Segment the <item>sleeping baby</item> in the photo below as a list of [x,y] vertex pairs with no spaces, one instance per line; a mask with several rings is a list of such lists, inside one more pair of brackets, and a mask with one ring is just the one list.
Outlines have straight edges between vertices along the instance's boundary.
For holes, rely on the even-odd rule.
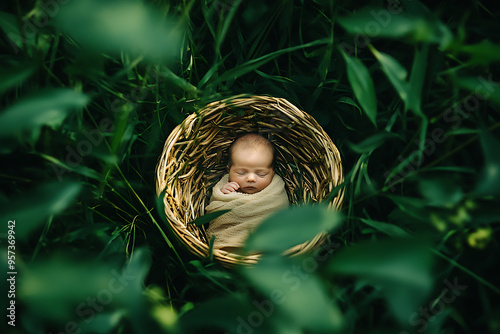
[[206,208],[207,213],[220,210],[231,209],[231,211],[222,215],[210,223],[207,232],[209,239],[215,235],[214,248],[230,252],[232,252],[242,248],[249,234],[266,218],[275,211],[285,208],[289,205],[284,182],[274,171],[274,147],[268,140],[257,134],[247,134],[237,139],[229,148],[228,173],[215,185],[209,204]]

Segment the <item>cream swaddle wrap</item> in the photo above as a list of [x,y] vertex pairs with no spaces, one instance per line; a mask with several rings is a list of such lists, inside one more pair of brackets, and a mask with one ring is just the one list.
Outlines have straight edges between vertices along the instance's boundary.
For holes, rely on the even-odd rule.
[[229,175],[227,174],[214,186],[210,202],[206,209],[206,213],[228,209],[233,210],[226,213],[212,221],[207,230],[208,239],[215,235],[214,249],[218,249],[231,251],[235,248],[239,248],[243,247],[248,235],[266,218],[273,213],[281,209],[286,208],[289,204],[284,182],[281,177],[275,174],[270,184],[260,192],[253,194],[249,194],[238,192],[234,192],[227,194],[223,194],[221,188],[229,181]]

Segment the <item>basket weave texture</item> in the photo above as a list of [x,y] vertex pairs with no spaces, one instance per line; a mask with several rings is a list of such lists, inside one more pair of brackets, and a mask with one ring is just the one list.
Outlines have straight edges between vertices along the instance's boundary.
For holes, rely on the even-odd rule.
[[[340,153],[330,138],[316,121],[308,114],[299,109],[285,99],[265,96],[236,96],[224,100],[213,102],[189,116],[173,130],[167,139],[156,169],[156,190],[158,197],[165,191],[163,199],[167,218],[176,236],[193,253],[201,257],[207,257],[210,251],[204,228],[190,223],[195,219],[205,214],[205,207],[208,205],[212,187],[226,172],[228,158],[227,153],[230,144],[238,137],[247,133],[258,133],[269,139],[276,148],[275,170],[285,181],[288,197],[292,203],[303,203],[318,202],[324,200],[336,186],[343,182],[343,174]],[[219,250],[213,250],[214,258],[227,265],[255,263],[260,255],[240,255]],[[326,234],[319,234],[313,239],[286,252],[292,255],[301,254],[312,250],[324,241]],[[341,190],[329,203],[329,208],[339,209],[344,198]]]

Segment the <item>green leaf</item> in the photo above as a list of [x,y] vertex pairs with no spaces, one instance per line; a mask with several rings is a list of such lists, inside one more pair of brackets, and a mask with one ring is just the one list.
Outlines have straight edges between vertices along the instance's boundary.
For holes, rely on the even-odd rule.
[[211,212],[197,218],[191,222],[189,223],[197,226],[201,226],[202,225],[210,222],[224,214],[231,211],[231,209],[225,209],[227,210],[222,210]]
[[481,100],[489,100],[500,107],[500,84],[492,80],[492,74],[490,73],[488,77],[484,76],[471,77],[465,78],[460,78],[457,82],[459,86],[463,88],[471,91],[471,95],[474,94],[474,96]]
[[249,237],[246,244],[247,251],[270,252],[274,252],[281,253],[292,247],[312,239],[318,234],[322,232],[330,231],[340,226],[342,219],[341,215],[338,211],[329,210],[323,206],[300,206],[293,207],[277,212],[264,221]]
[[43,93],[20,100],[15,104],[0,114],[0,137],[5,137],[19,135],[24,131],[31,131],[35,140],[38,136],[39,128],[44,125],[55,127],[61,124],[70,112],[83,107],[88,103],[89,98],[86,94],[69,89],[54,89]]
[[421,117],[425,117],[422,111],[421,106],[422,92],[424,84],[426,73],[427,65],[427,61],[429,46],[424,44],[421,48],[417,48],[412,68],[410,77],[409,84],[408,98],[406,108],[410,110]]
[[409,237],[410,235],[404,230],[398,226],[397,225],[381,222],[376,221],[362,218],[361,221],[366,224],[392,237]]
[[0,12],[0,27],[5,33],[8,38],[16,54],[23,45],[23,37],[20,30],[18,21],[16,17],[10,13]]
[[354,93],[361,106],[372,123],[376,126],[377,107],[377,103],[374,86],[373,82],[368,70],[365,66],[359,59],[350,57],[341,49],[343,55],[346,62],[348,78]]
[[[182,333],[193,333],[201,331],[204,332],[209,328],[224,329],[232,333],[236,333],[242,329],[253,334],[253,324],[252,319],[249,320],[250,314],[261,311],[256,311],[255,304],[262,305],[269,308],[267,300],[254,300],[252,305],[247,296],[240,293],[234,293],[229,295],[221,297],[215,297],[199,304],[179,317],[179,322],[182,329]],[[273,323],[277,320],[274,305],[270,305],[273,307],[269,315],[264,309],[264,314],[258,313],[262,315],[262,320],[258,327],[259,331],[270,333],[274,333]]]
[[407,77],[407,71],[397,60],[390,56],[384,53],[379,52],[374,47],[370,47],[371,50],[380,63],[384,72],[406,105],[408,99],[409,91],[409,83],[406,81]]
[[356,35],[360,34],[374,38],[380,37],[383,38],[402,39],[414,44],[425,42],[439,44],[442,48],[446,48],[453,40],[453,35],[446,25],[431,15],[423,12],[415,13],[401,12],[402,8],[391,12],[385,8],[377,7],[366,7],[348,16],[337,18],[340,25],[350,33]]
[[486,39],[479,43],[472,45],[467,45],[460,47],[459,51],[467,54],[471,57],[470,62],[473,65],[479,64],[484,65],[494,62],[500,62],[500,45],[492,43],[490,40]]
[[208,82],[214,85],[229,80],[233,80],[242,76],[243,75],[253,71],[261,66],[266,63],[279,56],[283,54],[292,52],[298,50],[315,46],[329,43],[329,38],[324,38],[308,43],[276,51],[246,62],[238,66],[228,70],[224,72],[217,78],[212,81],[205,77],[200,80],[200,86],[202,85],[201,82]]
[[348,275],[355,276],[360,280],[366,281],[373,285],[381,288],[396,319],[402,324],[407,324],[409,316],[424,302],[431,291],[433,284],[431,272],[432,260],[432,255],[427,245],[418,241],[405,238],[403,239],[378,241],[359,244],[348,248],[340,252],[333,258],[328,267],[328,271],[333,275]]
[[164,59],[171,59],[178,53],[183,32],[173,19],[165,17],[141,1],[124,1],[112,0],[108,1],[88,0],[74,0],[62,7],[55,18],[58,26],[66,33],[89,49],[93,49],[97,51],[112,52],[118,54],[123,51],[142,56]]
[[500,192],[500,141],[484,128],[480,135],[481,143],[485,158],[485,164],[478,178],[474,193],[475,195],[482,196],[489,195],[494,196],[498,196]]
[[419,189],[421,193],[427,200],[427,205],[441,207],[452,207],[458,203],[462,200],[464,195],[462,190],[455,180],[439,178],[434,179],[419,179]]
[[401,139],[400,136],[394,133],[383,131],[365,139],[361,142],[357,144],[349,143],[350,148],[357,153],[367,153],[372,151],[378,148],[382,145],[388,140],[395,138]]
[[243,269],[242,273],[250,282],[266,296],[268,296],[272,306],[277,310],[277,314],[283,313],[296,327],[314,332],[337,332],[343,325],[343,316],[335,302],[334,302],[315,273],[321,262],[311,253],[308,257],[297,260],[290,258],[279,256],[264,257],[254,266]]
[[17,66],[10,68],[0,68],[0,94],[11,88],[19,85],[32,75],[36,67],[32,64],[22,64],[21,66]]
[[3,205],[0,216],[3,221],[12,220],[16,220],[16,232],[17,238],[22,239],[27,237],[29,233],[45,221],[49,216],[57,214],[61,212],[67,207],[72,204],[74,200],[81,190],[81,183],[73,182],[67,182],[61,183],[55,182],[53,183],[47,183],[40,186],[30,192],[28,192],[21,197],[8,203]]

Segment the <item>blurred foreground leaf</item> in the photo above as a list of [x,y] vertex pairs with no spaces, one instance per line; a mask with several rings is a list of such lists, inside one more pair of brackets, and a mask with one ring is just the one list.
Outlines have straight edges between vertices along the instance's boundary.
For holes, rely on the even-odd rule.
[[26,79],[32,75],[35,70],[35,66],[32,64],[22,64],[18,66],[7,68],[0,68],[0,93],[4,92],[8,89],[15,86],[20,84],[26,80]]
[[112,0],[108,1],[88,0],[74,0],[64,6],[56,17],[57,23],[66,33],[87,47],[93,48],[100,51],[120,53],[122,51],[130,52],[137,55],[156,57],[163,59],[171,58],[178,52],[181,36],[181,32],[172,19],[166,19],[142,2],[130,0],[124,1]]
[[[109,313],[120,306],[134,309],[142,304],[142,283],[149,269],[149,254],[144,250],[137,250],[123,269],[119,270],[115,264],[108,264],[90,261],[76,261],[63,257],[54,257],[49,260],[29,265],[20,277],[19,282],[19,297],[25,304],[29,311],[35,312],[38,317],[48,318],[53,321],[64,324],[73,319],[81,321],[83,327],[95,327],[94,321],[101,325],[111,326],[117,322],[112,319],[105,319],[100,312]],[[120,316],[119,312],[114,316]]]
[[433,206],[444,207],[451,207],[461,201],[464,195],[462,190],[457,183],[450,179],[440,178],[433,179],[421,179],[419,182],[419,189],[421,193],[428,201],[427,205]]
[[45,221],[49,216],[57,214],[61,212],[67,207],[72,204],[74,200],[81,190],[81,183],[73,182],[58,183],[54,182],[44,184],[9,203],[3,205],[0,214],[2,221],[16,220],[16,237],[19,239],[26,238],[30,232]]
[[489,132],[487,130],[483,130],[480,135],[481,142],[485,158],[485,164],[477,181],[477,184],[474,193],[481,196],[488,195],[500,195],[500,141]]
[[292,247],[312,239],[318,234],[322,232],[330,231],[340,226],[342,219],[341,214],[337,211],[329,210],[322,206],[300,206],[293,207],[277,212],[264,221],[249,237],[246,244],[247,251],[269,252],[281,253]]
[[343,327],[343,316],[335,302],[329,296],[321,282],[315,274],[320,260],[312,255],[304,258],[293,258],[278,256],[264,256],[255,266],[244,268],[243,273],[267,298],[259,303],[265,304],[269,313],[278,311],[286,319],[300,328],[320,332],[334,332]]
[[483,40],[477,44],[462,46],[459,51],[469,54],[471,58],[470,61],[473,64],[488,64],[492,62],[500,62],[500,45],[492,43],[490,40]]
[[431,272],[432,260],[432,255],[426,243],[406,238],[402,239],[370,242],[353,246],[339,253],[331,262],[328,269],[331,274],[335,275],[339,274],[356,276],[359,280],[365,280],[370,284],[381,288],[395,317],[402,324],[406,324],[411,313],[416,311],[431,291],[433,284]]
[[475,77],[461,78],[458,81],[458,85],[463,88],[467,89],[471,91],[471,95],[474,94],[474,96],[482,100],[485,99],[489,100],[500,107],[500,85],[492,80],[492,74],[488,74],[490,75],[487,77],[483,75]]
[[[453,36],[448,27],[440,21],[429,14],[425,14],[423,10],[418,13],[410,13],[402,11],[401,7],[392,10],[393,14],[385,8],[375,7],[366,7],[353,14],[338,19],[341,26],[352,34],[361,34],[373,37],[403,39],[411,43],[425,42],[438,44],[445,49],[453,40]],[[391,3],[389,7],[395,7]]]
[[7,137],[16,135],[20,136],[23,131],[30,131],[32,140],[36,140],[41,126],[45,125],[53,127],[59,126],[69,113],[77,108],[82,108],[88,103],[89,98],[86,94],[69,89],[55,89],[43,92],[33,96],[22,99],[0,114],[0,137]]
[[[256,327],[261,332],[272,332],[272,323],[275,317],[267,319],[274,312],[263,314],[260,310],[250,303],[247,296],[240,294],[234,294],[228,296],[211,299],[194,307],[179,318],[180,325],[184,333],[196,333],[195,329],[202,330],[206,330],[209,328],[223,329],[232,333],[243,332],[251,333]],[[252,317],[251,314],[257,315]]]

